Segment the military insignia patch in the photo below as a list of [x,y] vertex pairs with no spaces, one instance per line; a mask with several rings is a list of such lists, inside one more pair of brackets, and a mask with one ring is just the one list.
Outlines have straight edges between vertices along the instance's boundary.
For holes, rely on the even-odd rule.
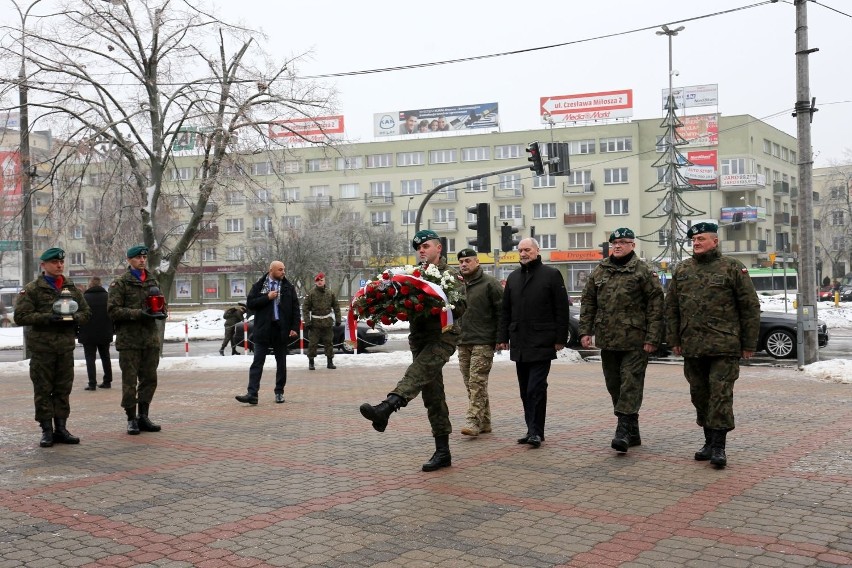
[[744,274],[748,274],[749,272],[747,268],[745,267],[744,266],[741,270],[742,273]]

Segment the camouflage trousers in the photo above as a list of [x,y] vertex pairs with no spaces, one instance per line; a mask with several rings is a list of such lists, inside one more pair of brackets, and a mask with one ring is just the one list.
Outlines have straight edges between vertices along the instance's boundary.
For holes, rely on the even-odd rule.
[[33,384],[35,413],[35,420],[39,422],[55,418],[63,418],[67,419],[70,413],[70,403],[69,399],[72,388],[74,376],[74,350],[62,353],[40,352],[33,352],[30,361],[30,377]]
[[449,435],[452,431],[448,408],[446,401],[442,371],[443,367],[455,351],[455,345],[439,340],[419,345],[410,344],[413,361],[396,387],[390,394],[395,394],[403,398],[406,404],[421,393],[423,401],[431,427],[433,436]]
[[627,351],[601,350],[601,358],[606,387],[612,399],[615,414],[637,414],[642,406],[645,375],[648,362],[648,355],[643,349]]
[[158,347],[142,349],[124,349],[119,351],[119,363],[122,375],[122,395],[121,406],[126,409],[135,407],[137,403],[151,403],[157,386],[157,368],[159,363],[160,351]]
[[697,425],[713,429],[733,430],[735,426],[733,410],[733,388],[739,374],[739,356],[720,356],[718,357],[684,357],[684,373],[690,387],[691,400],[697,414]]
[[308,339],[309,337],[308,358],[315,358],[316,356],[319,344],[323,344],[326,357],[330,360],[333,358],[333,327],[319,327],[316,325],[312,325],[309,330]]
[[491,417],[488,393],[488,377],[493,364],[494,350],[493,345],[459,345],[458,350],[459,365],[468,394],[469,404],[466,419],[467,423],[481,430],[491,429]]

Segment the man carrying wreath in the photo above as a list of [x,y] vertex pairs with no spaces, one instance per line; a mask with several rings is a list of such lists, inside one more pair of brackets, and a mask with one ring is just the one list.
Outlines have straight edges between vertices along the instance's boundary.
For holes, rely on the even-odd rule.
[[[374,428],[381,433],[386,429],[390,415],[421,393],[435,441],[436,450],[430,460],[423,464],[422,471],[432,471],[452,465],[449,447],[449,435],[452,430],[445,396],[442,369],[456,349],[461,330],[457,320],[443,328],[441,313],[414,318],[410,323],[409,343],[413,360],[394,390],[388,394],[386,400],[374,406],[364,402],[360,407],[361,414],[372,422]],[[448,267],[446,259],[442,257],[442,247],[438,234],[431,230],[420,230],[411,241],[424,271],[429,264],[435,265],[442,273],[449,270],[455,277],[462,279],[456,271]],[[452,308],[452,317],[457,318],[463,314],[466,306],[463,286],[461,298],[455,301]]]

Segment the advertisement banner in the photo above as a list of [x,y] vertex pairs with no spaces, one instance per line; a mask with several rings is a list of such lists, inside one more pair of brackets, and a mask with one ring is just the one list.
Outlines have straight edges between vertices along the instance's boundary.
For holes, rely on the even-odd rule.
[[196,135],[199,130],[195,127],[183,127],[179,129],[177,136],[174,139],[172,147],[172,151],[187,151],[195,149],[196,139]]
[[[743,207],[726,207],[721,209],[721,223],[733,223],[736,215],[737,222],[766,220],[766,209],[762,207],[752,207],[747,206]],[[738,214],[743,214],[741,219]]]
[[764,174],[723,174],[720,181],[722,187],[755,186],[765,186],[766,179]]
[[[679,109],[704,106],[718,106],[718,84],[688,86],[672,89],[677,107]],[[662,108],[665,110],[669,92],[669,89],[662,89]]]
[[418,134],[430,134],[451,131],[462,131],[487,128],[497,128],[499,124],[498,102],[467,105],[387,112],[374,114],[374,133],[375,137],[396,136],[404,136]]
[[5,120],[5,128],[20,129],[20,113],[17,111],[8,111],[0,116],[0,120]]
[[22,183],[20,155],[16,152],[0,151],[0,186],[0,215],[4,217],[13,217],[20,214],[22,199]]
[[544,97],[540,97],[540,115],[542,123],[612,119],[617,118],[628,118],[633,116],[633,100],[632,89],[623,90]]
[[176,298],[181,299],[190,299],[192,295],[192,282],[188,279],[176,279],[175,282],[175,294]]
[[689,147],[710,146],[718,146],[718,114],[705,114],[703,115],[687,116],[679,118],[683,125],[677,129],[678,134],[686,140]]
[[717,177],[718,169],[717,171],[718,153],[715,149],[706,151],[695,151],[687,152],[686,158],[693,165],[680,168],[680,172],[692,186],[696,186],[695,189],[706,190],[713,190],[718,189]]
[[334,116],[312,117],[297,118],[275,121],[269,125],[268,134],[270,138],[280,138],[307,139],[311,141],[319,141],[333,134],[343,134],[345,126],[343,114]]

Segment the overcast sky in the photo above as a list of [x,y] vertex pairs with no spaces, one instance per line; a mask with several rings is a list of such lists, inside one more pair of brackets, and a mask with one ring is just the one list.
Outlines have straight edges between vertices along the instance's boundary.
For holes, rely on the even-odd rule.
[[[376,0],[364,3],[334,0],[322,3],[258,0],[218,1],[223,17],[263,29],[269,36],[268,50],[280,56],[311,52],[297,69],[302,76],[391,67],[513,51],[581,40],[689,19],[755,4],[761,0],[715,0],[711,2],[660,0],[611,0],[547,2],[521,2],[472,0],[405,3]],[[634,118],[661,117],[661,89],[668,86],[668,40],[649,30],[544,50],[442,66],[334,79],[349,140],[373,141],[372,116],[378,112],[498,101],[502,131],[528,130],[541,127],[538,111],[539,97],[627,89],[634,89]],[[724,115],[751,114],[794,136],[797,122],[791,115],[796,95],[795,9],[791,1],[783,1],[682,23],[686,28],[673,41],[674,87],[714,83],[719,84],[719,112]],[[808,3],[809,46],[821,50],[810,57],[810,93],[820,110],[813,118],[812,137],[817,168],[843,158],[844,150],[852,148],[847,132],[852,128],[852,91],[848,71],[852,18],[830,8],[852,14],[849,0],[822,0]],[[713,111],[713,106],[690,110],[690,114]]]

